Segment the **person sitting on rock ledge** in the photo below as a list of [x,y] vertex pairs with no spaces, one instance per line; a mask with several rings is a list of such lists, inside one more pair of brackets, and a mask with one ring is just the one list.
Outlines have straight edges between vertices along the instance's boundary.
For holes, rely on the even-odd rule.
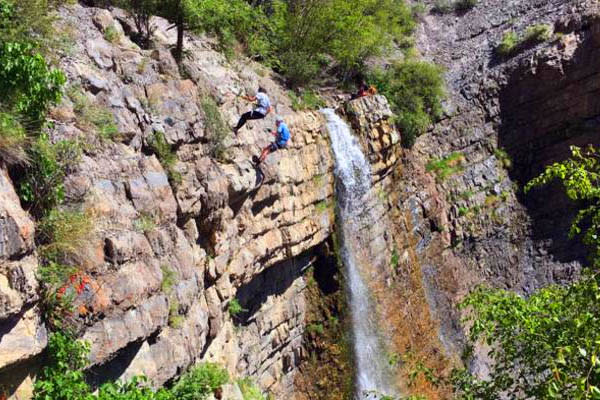
[[366,83],[362,83],[359,87],[358,93],[352,94],[351,99],[352,100],[363,97],[375,95],[377,93],[377,89],[372,85],[368,87]]
[[266,91],[263,87],[259,87],[256,96],[240,96],[244,99],[251,102],[256,102],[257,104],[256,108],[252,111],[247,112],[242,115],[239,120],[238,124],[232,129],[237,136],[237,133],[244,125],[248,120],[264,119],[271,110],[271,103]]
[[259,165],[266,159],[267,155],[280,149],[283,149],[287,147],[287,143],[291,137],[290,132],[287,126],[283,120],[279,115],[276,119],[276,129],[271,132],[272,135],[276,137],[275,141],[268,146],[263,149],[261,154],[259,158],[254,160],[257,166]]

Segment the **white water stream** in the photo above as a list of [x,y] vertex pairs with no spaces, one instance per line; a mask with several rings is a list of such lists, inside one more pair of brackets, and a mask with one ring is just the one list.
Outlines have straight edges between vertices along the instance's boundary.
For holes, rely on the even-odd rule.
[[341,242],[342,257],[347,273],[347,285],[352,324],[356,377],[356,400],[379,399],[381,394],[393,394],[387,369],[387,357],[380,342],[377,320],[369,289],[363,278],[369,274],[364,269],[370,255],[364,251],[369,239],[361,236],[369,230],[364,228],[375,223],[375,219],[369,211],[367,198],[371,188],[371,177],[370,164],[365,158],[360,145],[348,126],[332,109],[320,110],[325,116],[335,158],[336,193],[339,210],[338,216],[342,233]]

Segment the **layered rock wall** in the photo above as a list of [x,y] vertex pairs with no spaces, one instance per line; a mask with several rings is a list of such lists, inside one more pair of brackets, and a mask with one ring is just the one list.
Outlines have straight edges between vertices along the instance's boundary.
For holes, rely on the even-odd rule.
[[[65,99],[52,113],[51,141],[72,140],[84,150],[79,162],[69,168],[64,209],[82,210],[93,220],[94,232],[70,259],[82,284],[73,301],[73,312],[63,317],[91,345],[89,379],[94,384],[145,373],[156,386],[166,383],[198,361],[219,361],[236,377],[249,376],[277,398],[290,398],[299,364],[306,358],[305,330],[307,309],[304,273],[318,258],[316,249],[331,236],[334,225],[333,161],[322,117],[318,112],[293,112],[286,91],[276,82],[278,78],[259,65],[243,60],[227,60],[210,38],[186,37],[186,58],[179,68],[167,48],[177,39],[165,20],[153,19],[156,30],[151,50],[142,49],[129,39],[137,33],[131,20],[122,10],[103,10],[76,5],[61,9],[57,26],[69,36],[56,56],[69,79]],[[0,321],[0,379],[4,391],[18,399],[30,396],[30,379],[41,360],[36,358],[47,344],[48,329],[39,312],[40,289],[35,273],[40,264],[36,255],[34,220],[22,209],[11,180],[19,180],[18,171],[3,169],[0,178]],[[365,146],[370,146],[374,171],[382,180],[398,159],[394,151],[399,138],[386,121],[391,115],[384,97],[356,100],[353,116],[364,133]],[[251,93],[260,85],[266,88],[278,114],[284,117],[293,134],[288,148],[270,155],[259,172],[250,161],[269,141],[275,112],[262,121],[252,121],[235,136],[228,130],[250,106],[237,96]],[[113,115],[118,134],[103,138],[92,112],[106,110]],[[168,167],[152,145],[162,135],[176,154],[176,162]],[[218,129],[219,121],[210,105],[214,100],[225,123],[226,133]],[[244,310],[240,313],[229,313],[229,303],[235,299]],[[109,29],[118,35],[105,35]]]

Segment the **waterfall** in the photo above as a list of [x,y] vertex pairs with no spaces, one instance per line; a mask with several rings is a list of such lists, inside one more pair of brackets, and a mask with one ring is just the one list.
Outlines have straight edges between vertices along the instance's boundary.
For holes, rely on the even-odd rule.
[[370,255],[368,253],[370,238],[365,236],[368,231],[368,227],[376,222],[367,205],[371,189],[371,175],[370,166],[363,153],[360,145],[348,126],[332,109],[320,110],[325,116],[335,158],[336,194],[339,211],[338,217],[341,230],[341,254],[346,270],[346,279],[351,316],[356,374],[356,400],[380,398],[376,393],[389,394],[393,392],[387,368],[387,355],[381,346],[375,309],[365,279],[368,275],[368,271]]

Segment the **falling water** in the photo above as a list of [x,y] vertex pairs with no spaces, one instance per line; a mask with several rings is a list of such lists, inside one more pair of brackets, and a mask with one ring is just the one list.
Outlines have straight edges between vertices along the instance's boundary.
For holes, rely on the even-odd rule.
[[377,393],[392,394],[386,367],[387,359],[381,345],[375,313],[369,290],[363,278],[368,276],[367,271],[361,271],[362,260],[369,260],[369,255],[364,253],[370,239],[364,237],[366,228],[376,222],[367,206],[371,183],[370,165],[362,152],[360,145],[345,122],[331,109],[320,110],[325,116],[335,158],[336,192],[339,209],[339,218],[342,231],[341,251],[347,274],[347,282],[352,323],[356,373],[356,399],[378,399]]

